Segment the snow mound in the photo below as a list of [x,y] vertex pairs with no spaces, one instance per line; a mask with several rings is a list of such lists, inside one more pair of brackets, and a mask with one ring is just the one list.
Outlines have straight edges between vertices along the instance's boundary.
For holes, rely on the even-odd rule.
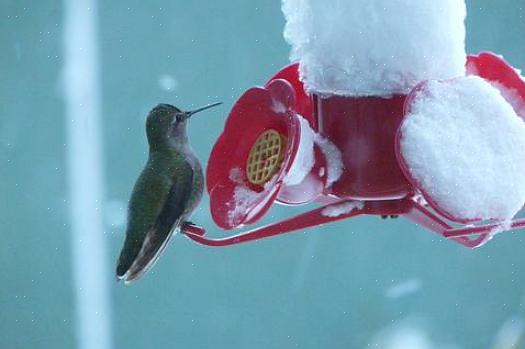
[[229,179],[235,184],[232,201],[228,202],[228,212],[227,212],[229,224],[233,226],[242,222],[246,215],[263,202],[265,197],[274,189],[277,178],[275,174],[268,182],[264,184],[263,190],[261,192],[255,191],[249,188],[245,180],[245,173],[239,168],[234,168],[230,170]]
[[301,135],[299,147],[293,163],[283,181],[285,185],[291,186],[300,184],[310,172],[314,166],[315,162],[314,149],[314,144],[317,145],[325,157],[327,162],[326,177],[326,188],[330,187],[333,183],[339,179],[343,171],[342,156],[340,150],[331,142],[313,131],[306,119],[299,115],[301,130]]
[[357,209],[364,209],[364,202],[360,201],[349,201],[346,202],[335,204],[328,206],[321,211],[321,215],[328,217],[337,217],[348,214],[352,212]]
[[317,144],[321,150],[326,159],[327,163],[327,174],[326,187],[329,188],[333,183],[339,179],[342,174],[343,170],[342,155],[339,149],[331,142],[328,139],[324,138],[318,134],[315,134],[315,144]]
[[481,78],[473,76],[454,79],[447,82],[431,81],[420,91],[416,95],[411,105],[409,113],[401,127],[400,151],[411,175],[419,184],[428,197],[440,208],[454,217],[463,220],[490,219],[506,220],[511,218],[521,209],[525,201],[525,124],[497,89]]
[[466,58],[464,21],[466,14],[464,0],[323,0],[283,0],[282,9],[286,19],[284,37],[292,47],[291,60],[300,62],[300,74],[308,91],[324,95],[365,96],[389,96],[395,94],[407,94],[418,82],[430,79],[445,79],[464,75]]
[[300,141],[298,151],[294,159],[292,166],[283,181],[287,185],[296,185],[302,182],[311,170],[314,165],[315,160],[314,157],[314,132],[311,128],[307,120],[301,116],[297,115],[300,121],[301,130],[300,135]]

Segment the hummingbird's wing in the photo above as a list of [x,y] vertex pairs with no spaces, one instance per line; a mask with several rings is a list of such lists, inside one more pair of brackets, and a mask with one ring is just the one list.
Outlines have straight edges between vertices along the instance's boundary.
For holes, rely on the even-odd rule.
[[[133,281],[139,278],[147,272],[155,263],[165,248],[174,231],[182,222],[186,208],[186,204],[189,200],[192,191],[193,171],[183,171],[183,175],[174,176],[171,188],[154,222],[146,232],[142,244],[135,257],[131,259],[127,258],[129,267],[123,267],[119,259],[119,265],[117,269],[117,277],[124,280],[128,283]],[[125,254],[125,246],[121,254],[121,256]]]

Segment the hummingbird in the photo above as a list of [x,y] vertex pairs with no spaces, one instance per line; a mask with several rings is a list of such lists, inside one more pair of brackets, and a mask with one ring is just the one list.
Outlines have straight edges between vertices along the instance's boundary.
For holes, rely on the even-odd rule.
[[126,238],[118,260],[116,271],[117,280],[123,280],[127,283],[137,280],[152,268],[164,250],[174,232],[179,232],[201,200],[203,191],[203,174],[201,165],[190,146],[186,130],[189,118],[194,114],[221,104],[220,102],[207,105],[192,111],[182,111],[171,104],[159,104],[149,112],[146,121],[146,133],[149,146],[149,153],[147,162],[135,184],[128,204]]

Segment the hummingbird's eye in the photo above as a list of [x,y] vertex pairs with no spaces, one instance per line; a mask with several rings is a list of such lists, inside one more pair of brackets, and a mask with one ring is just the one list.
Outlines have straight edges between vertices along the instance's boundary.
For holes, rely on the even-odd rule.
[[182,121],[182,115],[178,114],[176,114],[176,121],[178,122]]

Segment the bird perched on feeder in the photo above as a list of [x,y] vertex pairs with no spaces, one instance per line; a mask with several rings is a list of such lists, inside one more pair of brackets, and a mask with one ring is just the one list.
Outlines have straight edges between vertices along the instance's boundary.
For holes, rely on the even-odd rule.
[[201,166],[189,144],[186,129],[188,119],[193,115],[201,111],[217,106],[222,103],[214,103],[192,111],[182,111],[174,106],[167,104],[159,104],[148,113],[146,124],[146,132],[149,145],[149,154],[147,162],[135,185],[129,202],[127,222],[126,237],[118,262],[116,273],[117,279],[129,283],[141,277],[154,265],[165,248],[170,238],[188,219],[201,200],[203,189],[203,175]]

